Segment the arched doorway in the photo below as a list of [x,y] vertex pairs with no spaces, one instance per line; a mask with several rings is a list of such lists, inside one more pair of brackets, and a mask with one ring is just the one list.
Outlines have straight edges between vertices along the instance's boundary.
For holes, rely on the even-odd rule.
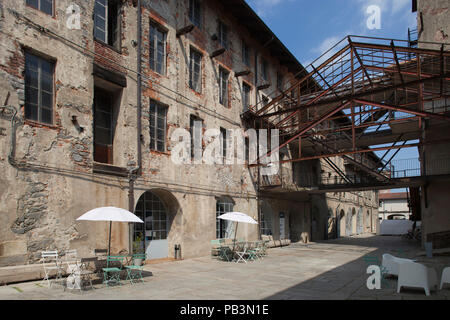
[[176,199],[170,192],[160,189],[155,189],[142,194],[137,203],[135,210],[135,214],[144,221],[144,224],[134,224],[133,232],[134,247],[138,246],[145,251],[147,260],[166,258],[169,257],[170,237],[173,222],[180,208]]
[[356,233],[359,234],[363,234],[364,232],[363,214],[363,209],[364,208],[360,207],[357,214],[357,228]]
[[351,234],[354,235],[357,233],[357,216],[355,208],[352,208],[351,215]]
[[345,231],[346,236],[351,236],[352,234],[352,212],[353,214],[352,209],[349,208],[346,217],[346,233]]
[[339,217],[339,221],[338,226],[339,226],[339,230],[338,234],[340,238],[341,237],[345,236],[346,227],[345,212],[342,208],[340,211]]
[[370,211],[367,211],[366,216],[366,230],[367,232],[371,232],[372,230],[372,220],[370,215]]

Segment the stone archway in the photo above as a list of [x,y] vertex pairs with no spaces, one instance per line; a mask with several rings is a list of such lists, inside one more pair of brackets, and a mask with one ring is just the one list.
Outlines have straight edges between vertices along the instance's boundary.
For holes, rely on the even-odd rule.
[[339,237],[342,237],[346,235],[346,222],[345,211],[342,209],[341,208],[338,218],[339,216],[339,224],[338,222],[339,228]]
[[174,244],[182,244],[182,212],[178,201],[174,195],[169,191],[162,189],[151,189],[141,194],[135,208],[135,214],[143,220],[145,224],[134,224],[133,229],[133,248],[139,248],[144,249],[148,260],[174,257],[175,253]]
[[372,221],[371,217],[370,212],[371,211],[367,210],[366,217],[366,232],[371,232],[372,230]]
[[357,234],[357,217],[356,210],[357,209],[353,208],[351,210],[351,234],[353,235]]

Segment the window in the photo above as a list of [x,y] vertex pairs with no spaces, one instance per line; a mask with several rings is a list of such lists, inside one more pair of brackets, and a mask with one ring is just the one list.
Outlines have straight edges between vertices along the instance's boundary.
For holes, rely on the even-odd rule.
[[190,55],[190,75],[189,82],[190,88],[200,93],[202,87],[201,70],[202,54],[195,50],[191,48]]
[[283,76],[279,71],[277,74],[277,88],[279,91],[283,91]]
[[228,28],[223,22],[219,21],[218,26],[218,40],[222,47],[226,49],[228,48]]
[[272,221],[271,216],[270,216],[262,211],[261,214],[260,229],[261,227],[261,235],[272,235]]
[[222,105],[227,106],[228,106],[228,79],[229,73],[225,70],[223,68],[219,68],[219,101]]
[[227,150],[227,130],[221,127],[220,130],[220,143],[221,147],[222,155],[224,159],[226,158]]
[[150,45],[150,68],[159,74],[164,75],[166,66],[165,67],[166,39],[166,32],[162,30],[154,24],[150,24],[150,37],[149,41]]
[[202,138],[203,120],[195,115],[191,115],[190,118],[190,124],[191,146],[191,158],[193,159],[196,154],[200,155],[200,158],[203,150],[202,145]]
[[[226,220],[220,219],[216,219],[216,238],[218,239],[229,238],[232,236],[232,230],[231,230],[233,225],[232,222]],[[228,198],[225,198],[217,200],[216,205],[216,218],[219,216],[228,212],[233,212],[233,208],[234,206],[233,202],[229,199]]]
[[94,90],[94,162],[113,164],[113,146],[115,121],[114,120],[114,110],[115,96],[114,92],[99,87],[95,87]]
[[150,125],[150,149],[162,152],[166,152],[166,127],[167,111],[167,107],[153,100],[150,100],[150,115],[149,119]]
[[261,68],[261,75],[264,81],[268,80],[268,65],[266,60],[264,59],[262,59]]
[[52,124],[53,120],[53,97],[54,99],[53,87],[54,63],[41,58],[29,53],[25,53],[25,118],[31,120],[49,124]]
[[251,90],[250,86],[245,83],[243,83],[243,97],[242,95],[243,110],[244,112],[248,110],[250,105],[250,96]]
[[26,0],[26,4],[32,7],[50,15],[53,15],[53,0]]
[[245,160],[248,164],[249,162],[249,154],[250,150],[249,149],[250,145],[248,144],[250,144],[249,139],[247,136],[245,139]]
[[248,46],[244,40],[242,43],[242,59],[243,63],[247,66],[250,66],[250,50]]
[[269,104],[269,98],[266,96],[262,95],[262,106],[264,107]]
[[95,39],[99,40],[117,49],[121,48],[120,47],[120,2],[117,0],[95,0],[94,13],[94,35]]
[[192,23],[199,28],[201,28],[201,2],[198,0],[190,0],[189,3],[189,18]]
[[145,222],[145,224],[139,223],[134,223],[134,242],[139,238],[143,241],[142,245],[148,248],[150,240],[163,240],[167,239],[169,224],[168,214],[165,205],[157,195],[147,190],[141,197],[137,203],[135,213],[139,218]]

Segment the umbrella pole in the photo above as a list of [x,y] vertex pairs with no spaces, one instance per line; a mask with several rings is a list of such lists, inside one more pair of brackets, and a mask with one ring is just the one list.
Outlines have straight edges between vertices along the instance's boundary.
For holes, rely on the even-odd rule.
[[235,249],[236,239],[238,226],[238,222],[236,222],[235,237],[234,236],[233,249],[233,253]]
[[[111,233],[112,225],[112,221],[110,221],[109,231],[109,235],[108,250],[108,257],[110,256],[111,240]],[[108,263],[108,258],[107,261]],[[108,269],[108,264],[107,267]]]

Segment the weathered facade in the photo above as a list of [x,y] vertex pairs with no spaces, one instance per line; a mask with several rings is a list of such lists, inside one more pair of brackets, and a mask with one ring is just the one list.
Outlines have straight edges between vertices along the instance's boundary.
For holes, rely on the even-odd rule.
[[[429,182],[422,188],[421,199],[422,225],[422,242],[432,242],[435,248],[450,246],[449,234],[450,228],[450,220],[446,209],[449,205],[450,180],[448,176],[450,172],[450,145],[447,141],[445,143],[421,147],[419,151],[422,161],[422,172],[426,175],[434,175],[442,177]],[[450,47],[450,5],[448,1],[442,0],[430,1],[414,0],[417,13],[417,19],[419,48],[448,51]],[[424,123],[422,127],[422,137],[428,139],[442,139],[450,130],[448,123],[442,123],[430,120]],[[448,112],[450,104],[449,97],[430,102],[424,103],[424,110],[431,112]],[[449,72],[448,62],[442,63],[443,72]]]
[[[270,31],[242,0],[245,14],[256,20],[256,31],[247,28],[219,1],[139,1],[101,1],[22,1],[4,0],[0,7],[0,127],[0,265],[35,263],[43,249],[78,249],[81,254],[90,254],[94,248],[107,248],[108,224],[99,222],[75,222],[81,214],[96,207],[111,206],[128,208],[147,222],[142,226],[113,223],[112,252],[130,251],[137,235],[148,250],[148,258],[174,257],[174,245],[180,244],[182,258],[206,255],[210,249],[210,239],[230,235],[230,227],[217,221],[216,216],[230,210],[245,212],[260,221],[261,230],[252,225],[239,225],[238,238],[257,239],[261,232],[298,241],[376,231],[373,222],[377,215],[377,201],[375,192],[346,193],[311,196],[306,188],[300,190],[293,166],[284,165],[280,175],[288,175],[293,189],[302,191],[293,197],[265,190],[258,203],[258,180],[246,165],[179,165],[171,162],[171,152],[176,143],[169,138],[176,129],[192,130],[196,120],[203,122],[202,131],[212,128],[245,129],[240,115],[247,106],[279,95],[283,88],[295,82],[296,73],[303,68],[278,40],[270,47],[261,41],[261,33],[273,37]],[[336,231],[331,221],[340,217],[341,210],[356,220],[355,212],[363,212],[349,232]],[[79,7],[80,29],[75,25]]]

